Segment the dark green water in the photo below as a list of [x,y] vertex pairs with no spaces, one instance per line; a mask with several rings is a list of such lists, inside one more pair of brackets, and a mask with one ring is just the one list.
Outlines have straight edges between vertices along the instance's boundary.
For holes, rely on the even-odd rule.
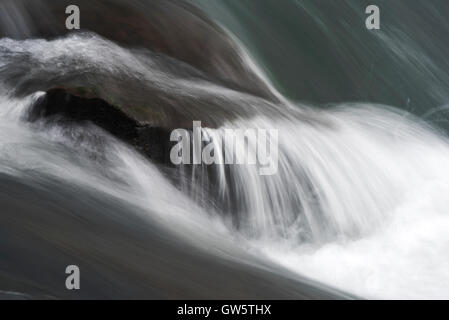
[[[449,2],[444,0],[379,0],[375,1],[355,0],[265,0],[251,1],[245,0],[211,1],[191,0],[240,39],[280,91],[291,99],[322,105],[330,103],[361,101],[391,105],[430,118],[428,112],[449,102],[449,40]],[[378,5],[381,12],[381,30],[368,31],[365,26],[365,8],[370,4]],[[447,118],[439,111],[432,120],[445,124]]]

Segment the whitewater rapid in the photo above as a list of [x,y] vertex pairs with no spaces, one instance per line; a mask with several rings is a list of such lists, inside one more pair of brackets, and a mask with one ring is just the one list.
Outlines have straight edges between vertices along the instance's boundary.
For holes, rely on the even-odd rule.
[[[276,261],[289,268],[307,276],[363,297],[386,299],[449,299],[449,211],[449,171],[446,166],[449,161],[449,147],[447,139],[415,118],[390,110],[385,107],[361,104],[341,107],[334,111],[326,112],[333,120],[335,127],[327,131],[304,127],[295,129],[289,126],[288,131],[296,136],[295,151],[300,166],[317,190],[317,207],[312,206],[306,217],[321,212],[320,218],[328,222],[330,231],[322,235],[331,237],[303,244],[287,239],[275,244],[271,241],[258,241],[257,245],[263,248],[264,252]],[[291,192],[300,181],[284,181]]]
[[[221,255],[232,256],[238,247],[322,283],[368,298],[449,298],[449,200],[447,196],[449,189],[449,143],[446,137],[418,119],[389,107],[365,103],[336,106],[326,111],[318,111],[309,106],[284,101],[276,104],[202,81],[193,87],[193,79],[172,81],[173,73],[163,74],[143,52],[136,57],[133,52],[91,35],[85,51],[84,38],[70,37],[49,42],[41,40],[25,41],[1,40],[4,57],[0,61],[0,68],[14,68],[9,55],[32,56],[39,60],[39,70],[57,72],[53,67],[55,62],[75,73],[74,67],[65,60],[73,54],[79,66],[91,66],[107,74],[135,76],[148,85],[162,86],[179,84],[183,90],[174,90],[172,94],[189,95],[199,100],[207,96],[234,103],[233,118],[221,119],[222,125],[216,128],[204,128],[203,132],[221,139],[223,128],[273,128],[279,130],[279,171],[273,176],[260,176],[257,166],[241,165],[217,169],[228,172],[215,177],[219,182],[214,198],[208,199],[208,172],[194,166],[192,177],[203,176],[176,185],[160,168],[106,133],[90,124],[62,127],[41,122],[30,124],[24,118],[30,105],[45,93],[38,92],[24,98],[15,98],[3,91],[0,103],[0,172],[28,179],[38,179],[41,174],[104,193],[145,209],[149,217],[204,249]],[[100,62],[95,53],[106,49],[108,53]],[[170,174],[186,177],[180,169]],[[246,109],[245,113],[238,112],[240,107]],[[47,52],[50,47],[60,49]],[[196,115],[200,119],[203,108]],[[245,260],[239,253],[237,259]]]

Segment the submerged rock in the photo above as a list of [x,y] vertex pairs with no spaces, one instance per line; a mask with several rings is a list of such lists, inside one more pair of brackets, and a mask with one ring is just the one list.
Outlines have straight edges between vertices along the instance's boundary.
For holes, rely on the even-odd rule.
[[[247,66],[233,40],[218,26],[208,18],[197,8],[183,0],[107,0],[101,1],[79,0],[75,2],[81,11],[81,32],[93,32],[122,46],[137,48],[145,48],[168,56],[185,63],[204,73],[215,83],[262,97],[277,100],[262,80]],[[65,12],[67,6],[74,4],[72,0],[5,0],[0,3],[0,37],[9,37],[15,39],[41,38],[52,39],[66,35],[77,30],[67,30],[65,22],[68,16]]]
[[166,128],[154,127],[140,123],[126,114],[121,110],[101,99],[93,97],[91,98],[78,96],[65,89],[59,88],[55,88],[50,90],[40,99],[35,103],[30,112],[29,117],[29,121],[35,121],[39,119],[53,119],[61,124],[73,122],[78,123],[89,121],[108,132],[117,138],[131,145],[155,162],[159,163],[170,164],[169,154],[171,145],[170,140],[170,131]]
[[182,0],[106,0],[99,2],[80,0],[76,2],[81,11],[81,30],[69,36],[65,24],[66,17],[65,9],[72,1],[37,0],[33,1],[21,0],[0,2],[0,31],[0,35],[17,39],[44,38],[49,40],[35,39],[25,41],[6,39],[0,39],[0,51],[4,52],[0,66],[0,80],[10,91],[10,95],[25,96],[41,90],[48,93],[34,108],[34,118],[60,115],[66,121],[90,121],[140,150],[146,155],[158,162],[169,162],[169,134],[173,128],[192,128],[192,122],[200,120],[205,127],[221,127],[234,119],[251,118],[256,113],[271,116],[278,115],[281,111],[273,106],[278,102],[266,85],[243,59],[240,51],[229,36],[195,7]]

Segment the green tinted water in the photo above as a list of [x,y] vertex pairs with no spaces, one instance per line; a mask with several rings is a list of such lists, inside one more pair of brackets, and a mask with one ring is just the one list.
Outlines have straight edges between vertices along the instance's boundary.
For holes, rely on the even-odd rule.
[[[278,89],[292,99],[322,105],[338,102],[366,101],[392,105],[422,116],[449,101],[449,21],[449,2],[445,0],[378,0],[374,1],[356,0],[206,0],[191,0],[216,21],[229,30],[241,40]],[[381,11],[381,29],[372,31],[365,29],[365,8],[370,4],[377,4]],[[445,116],[439,111],[435,121],[444,122]]]

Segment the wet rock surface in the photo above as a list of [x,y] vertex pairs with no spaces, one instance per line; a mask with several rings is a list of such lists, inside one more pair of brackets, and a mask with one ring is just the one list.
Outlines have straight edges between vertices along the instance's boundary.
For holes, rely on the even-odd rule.
[[50,90],[34,104],[30,112],[29,117],[29,121],[35,121],[39,119],[49,119],[61,125],[65,123],[73,123],[90,122],[103,129],[119,139],[129,144],[157,163],[161,163],[170,164],[169,154],[172,143],[170,143],[170,130],[166,128],[154,127],[140,123],[123,112],[123,111],[101,99],[97,98],[89,98],[77,96],[62,88],[56,88]]
[[[208,18],[198,9],[185,1],[177,0],[104,0],[100,1],[80,0],[75,3],[80,8],[81,16],[81,32],[89,31],[127,47],[144,48],[163,54],[190,65],[208,75],[215,83],[270,99],[277,100],[253,71],[248,69],[231,39],[224,31]],[[17,0],[11,1],[7,0],[0,3],[0,38],[5,37],[16,39],[39,38],[53,39],[78,31],[66,29],[66,20],[69,15],[65,13],[67,6],[72,5],[74,1],[64,0]],[[8,12],[8,16],[2,17],[1,11]],[[12,14],[17,14],[17,19],[10,19]]]

